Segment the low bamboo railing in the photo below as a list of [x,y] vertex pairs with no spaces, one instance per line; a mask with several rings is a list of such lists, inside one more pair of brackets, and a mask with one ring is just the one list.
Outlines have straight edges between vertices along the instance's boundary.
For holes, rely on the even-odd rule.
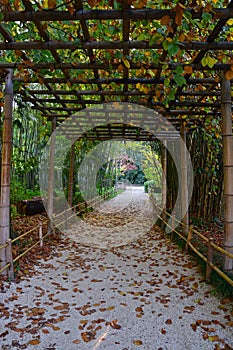
[[[34,248],[39,245],[43,247],[44,242],[45,238],[51,234],[51,230],[49,229],[50,219],[44,219],[41,215],[38,225],[34,227],[28,231],[20,235],[13,239],[8,239],[4,245],[0,245],[0,250],[6,249],[6,255],[7,261],[5,265],[0,268],[0,275],[6,272],[7,269],[7,274],[10,279],[14,281],[14,267],[15,263],[27,254]],[[94,198],[87,203],[85,202],[80,203],[61,212],[53,217],[53,221],[61,217],[61,221],[55,226],[58,227],[65,223],[66,224],[73,217],[81,214],[88,211],[92,206],[100,204],[114,194],[116,194],[116,189],[111,189],[111,190],[98,197]],[[20,254],[13,258],[12,249],[12,245],[18,241],[29,236],[37,231],[38,236],[38,240]],[[43,236],[43,227],[46,226],[46,232]],[[71,216],[68,212],[72,212]],[[66,216],[64,220],[62,216]],[[77,210],[78,206],[79,208],[78,212]]]
[[[153,206],[157,209],[162,213],[166,214],[166,217],[171,219],[171,226],[168,222],[168,220],[164,219],[164,215],[158,215],[158,217],[167,227],[171,229],[171,236],[173,237],[174,234],[177,234],[180,238],[186,242],[184,252],[187,253],[189,248],[201,258],[206,264],[206,273],[205,275],[207,283],[211,281],[211,275],[213,270],[217,272],[219,276],[221,276],[229,285],[233,287],[233,280],[226,273],[213,263],[214,250],[223,255],[233,259],[233,254],[220,247],[214,243],[212,238],[208,238],[206,237],[191,226],[188,226],[188,235],[184,236],[176,227],[182,227],[187,226],[182,222],[178,220],[175,216],[173,216],[167,211],[161,208],[158,204],[153,201]],[[207,252],[206,257],[199,249],[193,245],[192,240],[195,236],[202,240],[207,248]]]

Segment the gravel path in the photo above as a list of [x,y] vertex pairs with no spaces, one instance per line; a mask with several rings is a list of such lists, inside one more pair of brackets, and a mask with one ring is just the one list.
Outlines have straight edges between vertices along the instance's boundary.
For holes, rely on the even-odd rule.
[[[79,244],[80,235],[76,235],[73,228],[69,238],[63,238],[59,247],[49,261],[42,261],[36,266],[35,277],[26,278],[18,284],[10,283],[1,295],[0,304],[1,321],[0,338],[1,349],[10,349],[103,350],[133,350],[137,349],[152,350],[233,349],[233,317],[232,306],[228,300],[220,300],[211,293],[211,287],[206,285],[198,271],[198,267],[172,243],[166,240],[162,232],[158,228],[153,229],[124,246],[111,246],[113,240],[106,237],[108,249],[95,247],[96,237],[89,246]],[[110,231],[121,221],[125,222],[121,229],[128,227],[130,212],[135,216],[139,209],[146,222],[148,212],[146,195],[138,190],[134,198],[128,201],[126,219],[123,212],[117,213],[112,211],[113,206],[125,202],[125,193],[107,203],[109,210],[108,215],[91,213],[89,219],[92,224],[99,215],[103,215],[103,220]],[[105,239],[102,231],[98,239]],[[120,237],[127,236],[126,232]]]

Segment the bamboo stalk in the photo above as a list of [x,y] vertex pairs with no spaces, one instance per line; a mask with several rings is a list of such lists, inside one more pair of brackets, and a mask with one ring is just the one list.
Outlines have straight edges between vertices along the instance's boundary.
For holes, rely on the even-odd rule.
[[74,171],[75,153],[75,143],[73,143],[70,150],[70,168],[69,175],[68,192],[68,204],[71,208],[72,206],[73,198],[73,194],[74,176]]
[[39,225],[39,234],[40,246],[42,249],[43,245],[43,235],[42,226],[42,222],[40,222]]
[[54,192],[53,194],[54,188],[54,165],[55,149],[56,135],[55,131],[56,127],[56,118],[52,118],[52,132],[50,140],[50,149],[49,168],[48,188],[48,195],[47,210],[48,216],[50,220],[49,229],[50,232],[53,232],[52,218],[53,214],[54,198]]
[[161,202],[162,212],[161,216],[162,216],[164,223],[166,220],[166,214],[167,196],[167,142],[165,139],[164,142],[162,146],[162,198]]
[[208,246],[207,257],[206,274],[206,282],[211,282],[211,278],[212,266],[211,266],[213,263],[213,248],[211,244],[212,241],[213,243],[213,239],[211,237],[208,241]]
[[185,252],[186,255],[188,253],[189,245],[191,241],[193,232],[192,230],[192,226],[190,226],[188,235],[186,243],[184,252]]
[[[2,152],[1,175],[1,182],[0,215],[0,245],[4,245],[10,236],[10,174],[11,164],[12,142],[12,135],[13,131],[12,126],[12,118],[13,96],[13,85],[12,81],[13,71],[9,70],[6,77],[5,90],[4,113],[3,127],[2,146]],[[0,268],[4,267],[7,262],[6,250],[2,249],[0,252]],[[2,273],[5,275],[7,272],[5,269]]]
[[[223,155],[224,171],[224,245],[225,249],[231,253],[233,253],[233,146],[232,123],[231,98],[231,86],[230,81],[226,79],[224,74],[222,78],[222,93],[221,95],[222,113]],[[225,264],[224,266],[226,270],[232,270],[233,266],[233,259],[225,256]]]
[[13,263],[12,248],[11,239],[7,239],[6,255],[7,263],[10,264],[7,272],[8,273],[8,277],[12,280],[14,280],[14,267]]
[[182,226],[182,231],[184,235],[187,235],[189,231],[189,220],[188,205],[189,201],[188,196],[188,187],[187,166],[187,159],[186,138],[186,131],[184,126],[182,123],[181,130],[181,138],[182,136],[181,145],[181,201],[182,215],[184,215],[182,221],[183,225]]

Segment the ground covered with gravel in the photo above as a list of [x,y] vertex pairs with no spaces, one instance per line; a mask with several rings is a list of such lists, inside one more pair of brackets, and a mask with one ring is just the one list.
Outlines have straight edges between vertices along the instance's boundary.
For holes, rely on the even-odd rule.
[[[142,232],[141,228],[147,220],[147,215],[151,215],[147,197],[142,190],[137,189],[137,193],[125,195],[128,191],[105,204],[105,212],[101,209],[89,214],[80,224],[75,234],[75,226],[62,236],[61,241],[50,260],[37,262],[34,277],[24,277],[20,283],[6,283],[0,297],[0,339],[1,349],[100,350],[132,350],[136,349],[151,350],[233,349],[233,319],[232,304],[230,299],[223,300],[212,293],[213,287],[205,283],[195,262],[178,250],[174,243],[170,242],[156,226],[148,228],[148,232]],[[91,235],[89,226],[85,240],[84,223],[89,223],[93,230],[105,229]],[[117,237],[117,245],[113,241],[114,231]],[[136,230],[136,235],[131,234]],[[102,244],[105,239],[106,244]]]

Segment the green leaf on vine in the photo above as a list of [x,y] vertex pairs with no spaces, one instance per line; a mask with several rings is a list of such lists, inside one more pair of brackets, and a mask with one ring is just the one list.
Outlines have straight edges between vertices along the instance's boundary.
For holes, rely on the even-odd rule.
[[176,83],[178,86],[182,86],[182,85],[186,84],[186,80],[182,75],[176,74],[174,75],[174,79]]
[[204,66],[208,66],[209,68],[213,68],[214,64],[218,63],[217,62],[217,59],[214,58],[209,55],[205,56],[204,56],[201,61],[202,65]]

